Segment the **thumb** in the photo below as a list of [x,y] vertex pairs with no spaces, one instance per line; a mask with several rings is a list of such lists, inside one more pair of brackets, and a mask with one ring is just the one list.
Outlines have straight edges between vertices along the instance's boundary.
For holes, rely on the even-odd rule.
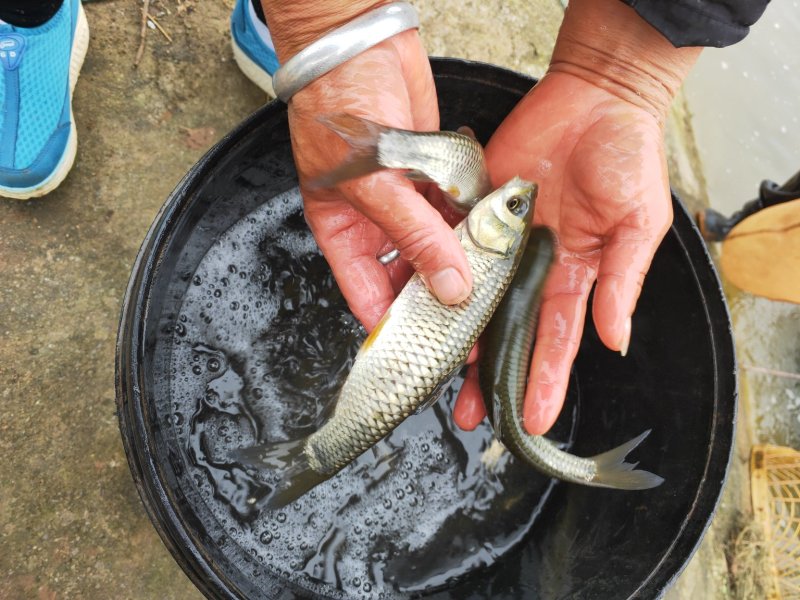
[[454,232],[437,211],[416,191],[411,183],[399,174],[384,172],[341,184],[340,189],[356,208],[383,230],[399,251],[401,257],[408,261],[421,276],[436,297],[444,304],[453,305],[467,299],[472,287],[472,274],[463,249]]

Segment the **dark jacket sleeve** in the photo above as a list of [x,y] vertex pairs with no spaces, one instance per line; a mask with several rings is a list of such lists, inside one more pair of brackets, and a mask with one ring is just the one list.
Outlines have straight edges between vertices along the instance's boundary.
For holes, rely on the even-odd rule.
[[667,38],[675,47],[696,46],[724,47],[742,40],[749,32],[749,27],[759,19],[767,6],[768,0],[621,0],[633,8],[643,18]]

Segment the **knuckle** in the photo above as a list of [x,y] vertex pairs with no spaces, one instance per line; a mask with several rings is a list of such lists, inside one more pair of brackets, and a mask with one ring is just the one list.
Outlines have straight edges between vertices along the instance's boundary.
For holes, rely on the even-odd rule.
[[442,245],[438,243],[436,238],[427,227],[423,227],[416,230],[411,230],[396,240],[395,245],[399,250],[402,257],[416,267],[420,267],[431,266],[439,261],[442,251]]

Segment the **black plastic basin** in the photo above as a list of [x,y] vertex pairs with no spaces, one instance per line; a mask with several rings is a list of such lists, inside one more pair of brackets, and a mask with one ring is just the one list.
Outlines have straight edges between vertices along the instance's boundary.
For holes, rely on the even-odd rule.
[[[345,472],[333,487],[407,471],[411,485],[383,499],[396,517],[359,520],[359,511],[379,514],[380,508],[365,504],[382,488],[350,496],[348,525],[330,526],[342,511],[321,511],[326,491],[285,510],[289,515],[265,515],[250,509],[246,499],[258,494],[257,477],[225,461],[227,449],[270,437],[275,419],[298,433],[308,433],[346,370],[359,334],[321,258],[310,244],[301,209],[286,198],[297,184],[284,104],[274,102],[255,113],[206,154],[182,181],[164,205],[142,245],[126,295],[117,346],[117,398],[121,432],[134,480],[151,520],[172,554],[203,594],[219,598],[372,597],[396,587],[406,595],[464,598],[622,599],[659,597],[693,554],[713,514],[723,486],[732,447],[736,409],[736,367],[729,319],[721,288],[701,237],[680,202],[673,197],[675,221],[654,259],[633,320],[633,337],[627,359],[602,347],[589,318],[572,378],[569,405],[554,432],[580,456],[602,452],[650,428],[653,432],[634,455],[643,467],[666,478],[662,487],[642,492],[618,492],[552,482],[516,464],[506,463],[501,475],[491,475],[477,458],[491,440],[486,425],[470,435],[454,431],[450,419],[451,392],[435,407],[411,418],[378,450]],[[483,63],[434,59],[443,130],[470,124],[483,143],[534,82],[530,78]],[[369,577],[336,582],[353,564],[356,531],[403,526],[410,519],[424,538],[446,527],[449,542],[444,552],[404,545],[387,536],[385,555],[372,548],[368,561],[384,561]],[[272,561],[319,530],[318,558],[287,568]],[[449,493],[448,478],[470,506],[444,518],[434,492]],[[259,381],[285,391],[276,414]],[[439,561],[460,553],[461,564],[450,572],[437,572]],[[325,372],[321,376],[288,357],[296,352]],[[306,298],[297,286],[303,281],[314,289]],[[392,462],[391,454],[423,457]],[[247,251],[256,258],[250,264],[240,255]],[[414,587],[414,576],[429,583]],[[286,301],[293,293],[304,301]],[[260,234],[268,221],[271,233]]]

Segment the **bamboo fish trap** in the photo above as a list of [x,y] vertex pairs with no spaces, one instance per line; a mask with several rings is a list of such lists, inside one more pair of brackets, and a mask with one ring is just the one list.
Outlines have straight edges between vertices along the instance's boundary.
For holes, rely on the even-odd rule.
[[800,452],[790,448],[775,446],[754,446],[751,456],[751,493],[755,518],[763,527],[771,572],[768,600],[800,600]]

